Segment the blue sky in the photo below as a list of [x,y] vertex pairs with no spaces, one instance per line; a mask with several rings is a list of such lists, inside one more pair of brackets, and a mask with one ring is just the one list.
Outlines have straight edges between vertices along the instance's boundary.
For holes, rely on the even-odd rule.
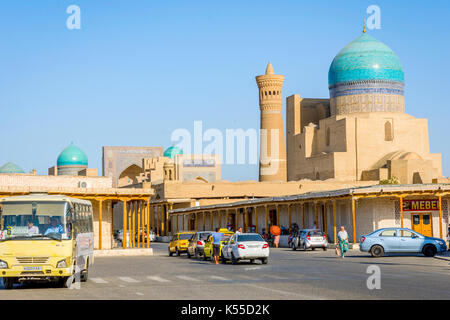
[[[448,134],[450,111],[448,100],[450,81],[449,1],[223,1],[126,1],[122,0],[18,1],[0,2],[0,108],[1,112],[0,141],[0,165],[12,160],[27,171],[36,168],[40,174],[47,174],[47,168],[55,165],[58,154],[72,141],[87,153],[90,167],[101,169],[101,147],[105,145],[171,146],[170,133],[177,128],[193,129],[194,120],[202,120],[204,129],[217,128],[225,132],[226,128],[259,128],[258,92],[254,77],[264,73],[267,61],[272,61],[276,73],[285,75],[284,97],[297,93],[304,97],[328,98],[327,76],[330,63],[340,49],[360,35],[367,7],[374,3],[381,8],[381,29],[368,32],[391,47],[401,59],[405,71],[406,111],[413,116],[428,119],[431,152],[443,154],[443,174],[450,177],[450,152]],[[223,178],[229,180],[257,179],[258,169],[256,165],[228,165],[223,168]],[[73,3],[81,8],[81,30],[67,30],[66,25],[66,8]]]

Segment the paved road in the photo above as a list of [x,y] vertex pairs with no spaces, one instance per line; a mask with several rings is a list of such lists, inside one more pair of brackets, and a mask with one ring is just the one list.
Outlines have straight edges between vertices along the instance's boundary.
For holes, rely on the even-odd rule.
[[[344,259],[337,258],[331,250],[326,252],[317,250],[313,252],[291,251],[287,249],[271,249],[269,265],[242,263],[238,265],[214,265],[210,262],[188,259],[185,255],[180,257],[167,257],[167,244],[154,243],[155,257],[112,257],[96,258],[94,266],[90,273],[89,281],[82,284],[79,290],[60,289],[47,284],[21,285],[12,290],[5,290],[0,286],[0,300],[7,299],[192,299],[379,299],[450,299],[450,266],[448,261],[418,256],[391,256],[375,259],[355,251]],[[369,265],[377,265],[381,271],[381,289],[368,290],[366,283],[369,276],[366,272]]]

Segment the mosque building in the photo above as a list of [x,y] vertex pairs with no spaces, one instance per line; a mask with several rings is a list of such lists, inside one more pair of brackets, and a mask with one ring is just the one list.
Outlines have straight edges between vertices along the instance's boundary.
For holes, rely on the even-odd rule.
[[[399,58],[388,46],[366,33],[365,27],[363,33],[343,48],[335,57],[330,65],[328,77],[329,99],[304,98],[297,94],[286,97],[286,141],[284,141],[282,114],[282,88],[285,77],[275,74],[272,63],[268,64],[265,75],[255,77],[258,86],[261,121],[260,182],[274,181],[291,183],[295,181],[301,183],[303,190],[294,195],[277,196],[170,210],[175,225],[181,224],[180,230],[192,229],[190,225],[184,223],[193,217],[200,220],[193,224],[203,230],[223,225],[223,215],[226,222],[234,221],[245,230],[265,231],[274,224],[290,229],[294,223],[303,228],[309,228],[315,225],[324,230],[331,242],[336,241],[336,225],[345,226],[353,243],[357,243],[359,236],[383,227],[407,227],[426,235],[445,238],[449,224],[450,180],[442,176],[441,155],[430,153],[427,120],[417,118],[405,113],[404,86],[404,72]],[[312,186],[313,192],[307,192],[305,186]]]
[[40,192],[65,195],[91,200],[94,210],[95,249],[109,249],[115,246],[113,232],[119,230],[137,232],[141,228],[130,221],[142,221],[160,236],[168,236],[182,230],[210,230],[228,225],[235,229],[240,226],[249,231],[263,232],[274,224],[290,229],[293,223],[305,228],[315,224],[326,233],[331,243],[336,240],[336,225],[343,226],[349,231],[350,239],[357,243],[360,235],[388,226],[409,227],[427,235],[443,237],[449,225],[450,180],[442,176],[441,155],[430,153],[427,119],[419,119],[405,113],[404,86],[404,73],[399,57],[388,47],[365,32],[342,49],[332,61],[328,76],[329,99],[304,98],[297,94],[286,97],[286,132],[283,123],[283,92],[284,76],[276,74],[273,65],[268,63],[265,74],[256,77],[259,94],[260,123],[261,127],[259,181],[243,181],[233,182],[222,180],[220,158],[213,154],[186,155],[179,147],[171,146],[165,150],[161,147],[104,146],[102,150],[102,176],[97,176],[97,169],[88,167],[88,158],[82,150],[72,143],[59,154],[55,166],[49,168],[47,176],[37,175],[35,170],[28,174],[13,162],[0,166],[0,197]]

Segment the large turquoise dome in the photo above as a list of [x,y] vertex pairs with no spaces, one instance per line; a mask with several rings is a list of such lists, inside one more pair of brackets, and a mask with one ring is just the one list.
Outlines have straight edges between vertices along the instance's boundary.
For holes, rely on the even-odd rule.
[[173,159],[177,154],[183,154],[183,150],[180,148],[176,146],[171,146],[164,151],[163,155],[164,157],[168,157]]
[[71,143],[68,147],[63,150],[58,157],[57,161],[57,165],[58,167],[63,166],[88,166],[88,159],[85,153],[78,147]]
[[330,67],[328,78],[330,88],[336,84],[357,81],[371,80],[395,82],[404,84],[404,72],[399,58],[388,46],[364,32],[362,35],[343,48],[335,57]]
[[11,162],[9,162],[7,163],[1,167],[0,168],[0,173],[24,173],[23,169],[17,165]]

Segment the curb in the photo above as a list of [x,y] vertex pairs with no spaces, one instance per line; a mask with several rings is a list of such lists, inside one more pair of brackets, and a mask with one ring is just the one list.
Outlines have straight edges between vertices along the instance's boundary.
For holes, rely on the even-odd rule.
[[434,256],[435,259],[443,260],[444,261],[449,261],[450,263],[450,256]]
[[150,249],[123,249],[101,250],[94,250],[94,257],[110,257],[131,256],[154,256],[154,253],[152,248],[148,248]]

